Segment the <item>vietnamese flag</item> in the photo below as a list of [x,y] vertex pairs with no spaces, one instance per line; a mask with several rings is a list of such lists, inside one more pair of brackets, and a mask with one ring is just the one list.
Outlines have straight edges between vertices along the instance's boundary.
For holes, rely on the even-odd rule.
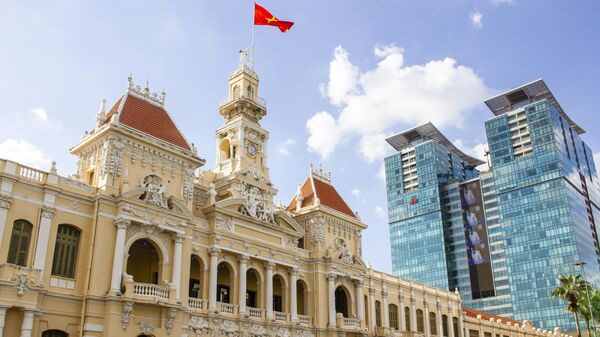
[[254,20],[254,25],[266,25],[275,26],[279,28],[281,32],[286,32],[292,27],[294,23],[289,21],[281,21],[278,19],[267,10],[261,6],[255,3]]

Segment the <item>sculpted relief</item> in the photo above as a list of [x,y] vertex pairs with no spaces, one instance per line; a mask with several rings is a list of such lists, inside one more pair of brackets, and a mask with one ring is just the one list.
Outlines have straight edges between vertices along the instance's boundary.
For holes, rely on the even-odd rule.
[[242,182],[241,187],[241,197],[245,200],[241,207],[240,212],[255,219],[271,224],[275,224],[274,217],[274,211],[272,203],[272,195],[268,192],[251,185]]

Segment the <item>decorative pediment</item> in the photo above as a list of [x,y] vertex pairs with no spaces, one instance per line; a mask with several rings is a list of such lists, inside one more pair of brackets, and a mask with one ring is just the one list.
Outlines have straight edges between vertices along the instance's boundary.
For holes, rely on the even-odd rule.
[[150,175],[145,177],[140,186],[132,189],[122,194],[124,198],[136,200],[141,200],[151,205],[166,209],[192,217],[192,213],[184,201],[174,196],[166,197],[162,185],[155,175]]

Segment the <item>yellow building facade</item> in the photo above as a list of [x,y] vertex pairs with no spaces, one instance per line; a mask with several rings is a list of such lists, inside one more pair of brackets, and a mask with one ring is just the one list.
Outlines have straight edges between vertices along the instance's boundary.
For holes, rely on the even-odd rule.
[[289,205],[274,205],[273,198],[277,192],[269,177],[267,150],[269,133],[259,125],[266,112],[266,104],[258,95],[258,77],[243,60],[229,79],[228,98],[218,109],[226,122],[215,131],[216,166],[205,170],[204,161],[185,138],[165,109],[165,93],[156,94],[129,81],[125,92],[108,111],[103,102],[93,127],[70,152],[78,158],[77,173],[68,177],[59,176],[54,165],[47,173],[7,160],[0,160],[0,337],[62,337],[67,336],[288,337],[431,336],[465,337],[562,336],[560,329],[550,332],[534,328],[528,321],[522,323],[463,309],[458,294],[407,281],[372,269],[362,261],[361,234],[368,227],[354,214],[332,185],[330,175],[312,167]]

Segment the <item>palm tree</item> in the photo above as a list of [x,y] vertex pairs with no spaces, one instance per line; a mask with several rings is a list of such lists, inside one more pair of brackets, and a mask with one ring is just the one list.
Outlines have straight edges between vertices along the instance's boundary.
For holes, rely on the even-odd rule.
[[576,327],[578,337],[581,337],[581,333],[579,325],[579,321],[578,312],[580,312],[580,295],[585,288],[585,282],[580,275],[575,275],[572,274],[568,275],[559,275],[559,286],[552,290],[551,295],[554,298],[559,298],[567,303],[566,311],[571,312],[574,316]]

